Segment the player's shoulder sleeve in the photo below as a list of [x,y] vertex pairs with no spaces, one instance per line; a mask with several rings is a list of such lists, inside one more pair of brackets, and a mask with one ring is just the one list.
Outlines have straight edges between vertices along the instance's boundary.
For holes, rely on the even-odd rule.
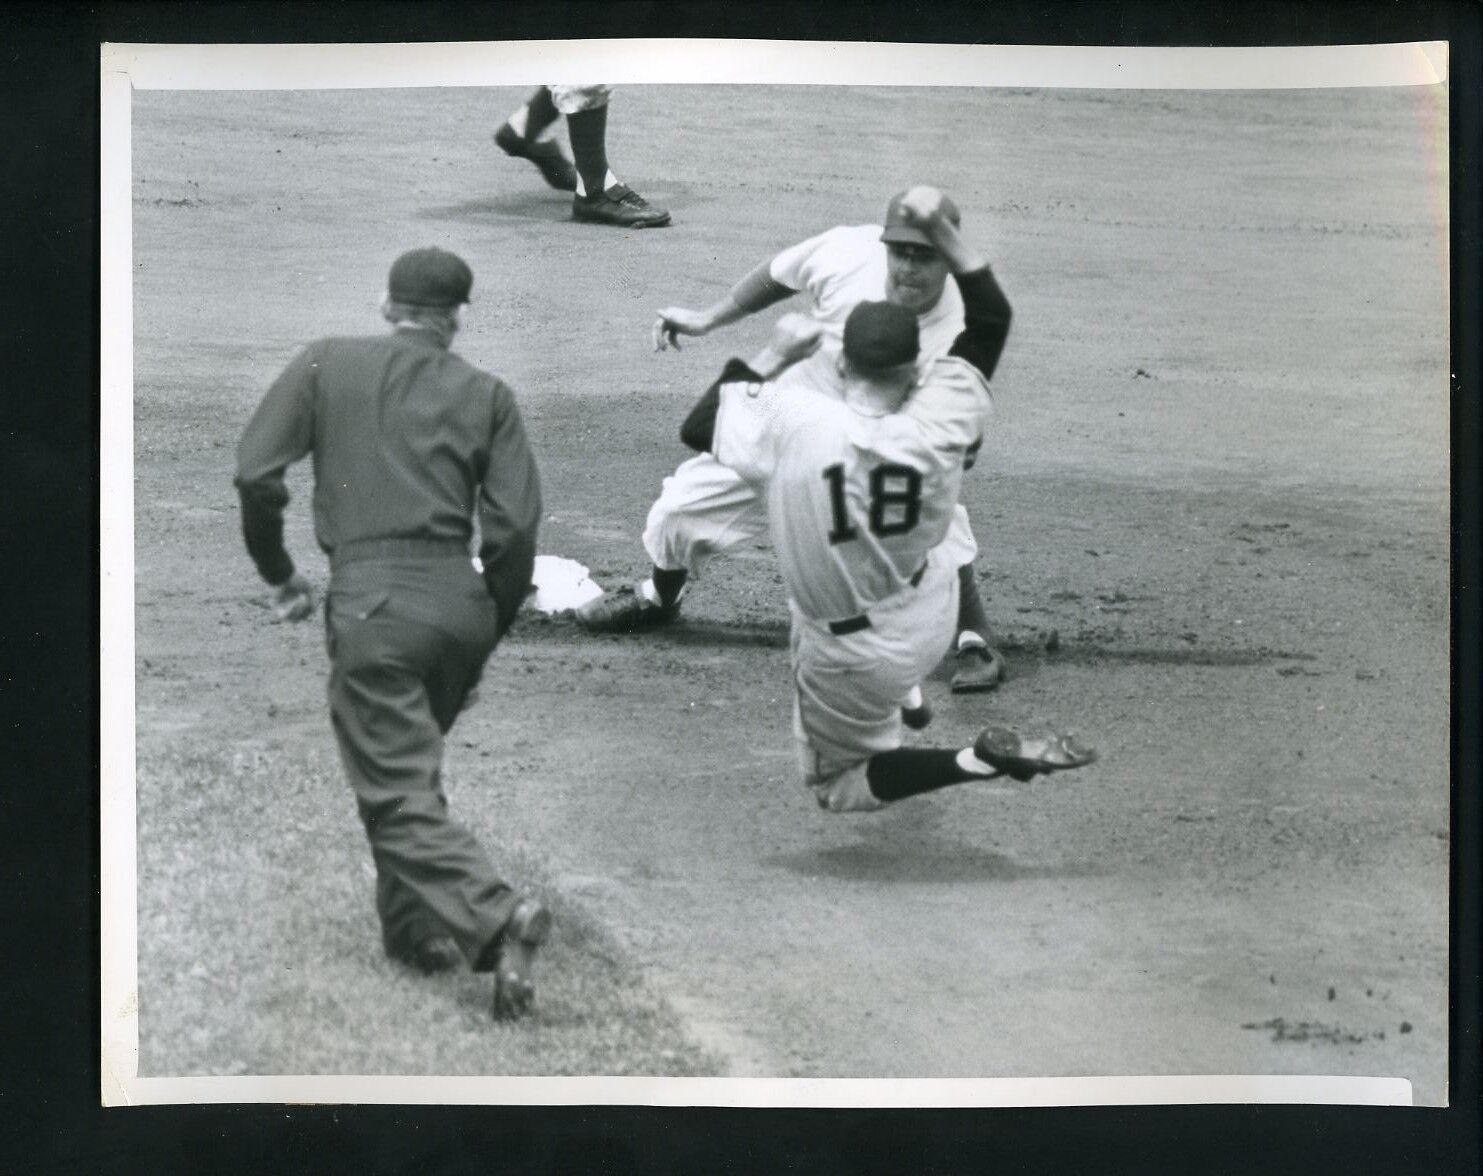
[[[774,280],[795,290],[806,290],[839,268],[840,258],[858,252],[861,229],[868,230],[873,226],[837,226],[784,249],[774,256],[769,265],[769,273]],[[877,237],[880,230],[875,228]]]
[[718,401],[711,450],[716,459],[749,481],[765,481],[775,468],[777,448],[776,442],[782,398],[775,386],[759,380],[742,377],[722,380],[718,387]]
[[992,412],[992,398],[987,380],[972,364],[953,356],[943,356],[929,364],[917,386],[901,411],[921,428],[935,446],[967,449],[981,439],[987,428]]
[[836,403],[793,376],[794,368],[775,381],[738,380],[721,383],[712,451],[715,457],[749,482],[760,483],[770,480],[791,437],[803,435],[817,427]]

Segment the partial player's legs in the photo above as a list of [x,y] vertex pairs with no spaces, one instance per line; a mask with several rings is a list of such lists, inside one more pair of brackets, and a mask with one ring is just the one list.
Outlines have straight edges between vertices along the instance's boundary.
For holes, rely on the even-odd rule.
[[651,577],[633,588],[607,594],[578,610],[577,621],[590,631],[633,633],[660,627],[678,618],[680,602],[689,576],[700,572],[712,556],[767,535],[766,506],[751,485],[707,453],[683,462],[664,482],[661,494],[650,510],[642,539],[653,566]]
[[[507,997],[513,992],[521,1011],[529,1002],[529,955],[549,930],[549,916],[540,905],[515,893],[499,876],[471,832],[449,817],[441,783],[442,736],[488,653],[427,626],[387,617],[372,604],[358,614],[352,600],[340,599],[330,619],[334,652],[329,688],[332,721],[343,761],[370,844],[378,875],[377,897],[387,951],[423,969],[443,951],[435,941],[449,936],[475,971],[496,970],[495,1015],[512,1015]],[[524,961],[524,974],[506,980],[510,960]]]
[[669,223],[670,215],[667,210],[651,204],[618,180],[611,170],[606,153],[606,131],[610,89],[604,85],[550,87],[553,103],[566,118],[577,174],[572,216],[578,221],[632,228],[660,227]]
[[955,693],[974,693],[997,689],[1006,677],[1005,662],[996,647],[992,629],[978,587],[974,565],[970,562],[959,567],[960,601],[955,656],[955,667],[949,688]]
[[1024,781],[1037,774],[1083,766],[1096,758],[1094,752],[1055,732],[1027,739],[1006,728],[990,727],[969,748],[900,748],[902,722],[923,706],[916,684],[935,663],[952,636],[942,618],[953,617],[958,575],[942,568],[940,553],[916,592],[870,614],[870,627],[841,636],[793,611],[793,656],[796,688],[794,725],[805,780],[823,809],[835,813],[873,811],[895,801],[945,787],[1005,774]]
[[1006,668],[1002,657],[996,648],[993,633],[978,587],[974,564],[978,549],[965,507],[961,503],[956,505],[948,532],[941,546],[959,573],[959,604],[954,673],[950,682],[953,693],[972,693],[996,689],[1006,677]]
[[508,155],[528,160],[538,168],[546,182],[555,190],[576,192],[579,173],[557,144],[548,136],[559,115],[548,87],[542,86],[495,131],[494,139],[497,146]]

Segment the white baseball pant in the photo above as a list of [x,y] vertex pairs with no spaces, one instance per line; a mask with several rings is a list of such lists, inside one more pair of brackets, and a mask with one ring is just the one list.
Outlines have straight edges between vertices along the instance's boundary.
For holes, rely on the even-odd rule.
[[791,645],[795,687],[794,732],[804,784],[813,790],[821,806],[833,813],[872,811],[884,806],[870,791],[865,773],[870,756],[900,747],[902,738],[901,705],[942,659],[954,638],[959,590],[957,567],[942,544],[931,552],[922,581],[868,610],[869,627],[837,635],[825,623],[806,617],[792,606]]
[[560,114],[567,115],[601,107],[608,103],[612,87],[605,85],[584,85],[580,86],[548,84],[553,103]]

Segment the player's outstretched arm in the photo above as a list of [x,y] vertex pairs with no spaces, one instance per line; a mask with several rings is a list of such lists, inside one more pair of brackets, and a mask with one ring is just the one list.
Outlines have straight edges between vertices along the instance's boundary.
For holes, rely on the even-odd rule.
[[793,295],[797,291],[772,279],[769,271],[770,261],[761,263],[741,279],[723,299],[699,311],[681,307],[661,308],[651,333],[654,349],[662,352],[671,346],[679,351],[678,335],[703,336],[718,328],[734,323]]
[[767,344],[749,360],[748,366],[764,380],[774,379],[789,367],[817,351],[823,343],[824,327],[817,321],[803,314],[786,314],[779,319]]

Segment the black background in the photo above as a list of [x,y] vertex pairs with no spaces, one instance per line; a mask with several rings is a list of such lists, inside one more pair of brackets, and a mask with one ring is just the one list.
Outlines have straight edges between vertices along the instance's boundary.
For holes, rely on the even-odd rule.
[[[9,4],[0,9],[0,177],[6,225],[0,296],[7,369],[0,383],[0,732],[4,980],[0,1017],[0,1172],[714,1172],[1475,1173],[1479,1171],[1479,1063],[1478,544],[1478,346],[1480,6],[1475,2],[1030,3],[946,4],[388,3],[264,3]],[[1443,1110],[1261,1106],[954,1111],[212,1106],[102,1109],[99,1105],[98,812],[98,57],[99,43],[510,40],[583,37],[723,37],[1028,44],[1235,45],[1451,41],[1454,597],[1454,789],[1451,1109]]]

